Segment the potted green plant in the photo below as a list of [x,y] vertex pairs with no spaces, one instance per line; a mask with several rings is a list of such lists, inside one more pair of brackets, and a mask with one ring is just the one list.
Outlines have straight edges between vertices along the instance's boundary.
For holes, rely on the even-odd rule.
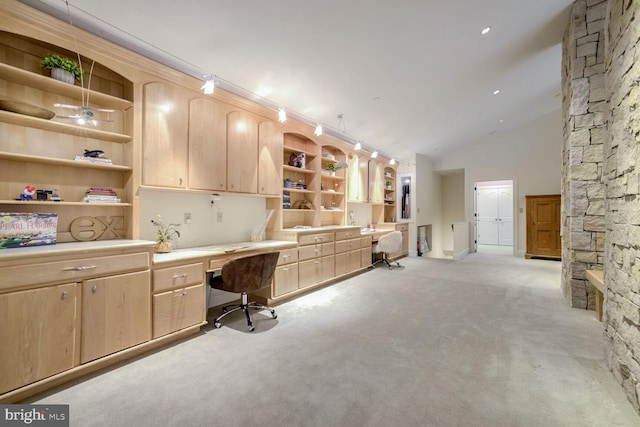
[[386,181],[385,186],[386,189],[392,189],[392,182],[390,181]]
[[156,215],[155,219],[152,219],[151,222],[157,227],[156,248],[156,252],[161,253],[166,253],[171,251],[173,243],[179,236],[180,238],[180,233],[174,228],[180,224],[165,224],[163,223],[161,215]]
[[328,170],[330,175],[334,176],[336,171],[337,171],[336,164],[337,163],[333,162],[328,164],[327,163],[326,170]]
[[83,71],[80,65],[75,61],[71,59],[63,57],[57,54],[49,54],[40,59],[40,66],[51,71],[51,76],[56,79],[72,84],[74,84],[75,80],[81,81],[83,75]]

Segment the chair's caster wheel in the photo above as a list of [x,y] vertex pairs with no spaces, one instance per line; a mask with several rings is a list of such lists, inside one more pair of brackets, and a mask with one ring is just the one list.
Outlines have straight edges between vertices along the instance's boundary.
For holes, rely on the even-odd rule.
[[251,325],[248,326],[248,331],[251,332],[255,331],[254,330],[254,327]]
[[222,326],[220,322],[214,322],[214,327],[216,328],[220,328]]
[[271,311],[272,317],[273,319],[277,319],[277,313],[276,315],[275,311]]

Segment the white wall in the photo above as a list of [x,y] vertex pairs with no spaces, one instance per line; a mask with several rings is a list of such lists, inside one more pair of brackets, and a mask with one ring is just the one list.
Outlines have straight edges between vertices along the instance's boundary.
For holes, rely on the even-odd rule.
[[[473,183],[479,181],[491,181],[505,179],[514,180],[514,199],[516,203],[516,213],[514,220],[517,224],[514,246],[523,255],[526,247],[526,230],[525,195],[546,194],[560,194],[561,178],[562,115],[559,109],[516,128],[479,139],[476,143],[450,153],[434,161],[434,170],[441,171],[465,169],[465,221],[473,221]],[[456,222],[446,218],[447,223]]]
[[453,223],[465,222],[465,176],[464,171],[456,171],[455,173],[447,174],[441,177],[442,193],[442,217],[443,221],[442,234],[442,248],[445,253],[454,252],[454,233],[452,227]]
[[[186,248],[220,243],[241,242],[250,241],[251,234],[256,227],[263,222],[266,217],[265,199],[261,197],[224,196],[212,206],[210,195],[206,193],[189,193],[173,191],[161,191],[141,189],[140,194],[140,238],[146,240],[156,240],[156,228],[151,224],[151,220],[159,213],[162,217],[164,223],[181,223],[177,229],[180,233],[177,243],[177,248]],[[192,213],[192,224],[184,224],[184,213]],[[222,222],[217,221],[217,212],[222,212]]]

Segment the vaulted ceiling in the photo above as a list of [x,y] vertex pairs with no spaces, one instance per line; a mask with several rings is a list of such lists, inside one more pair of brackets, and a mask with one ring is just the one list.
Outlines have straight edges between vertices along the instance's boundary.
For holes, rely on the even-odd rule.
[[[436,157],[497,132],[502,132],[560,108],[561,42],[573,0],[404,0],[371,2],[366,0],[237,0],[233,1],[211,0],[68,0],[21,0],[28,4],[87,26],[107,39],[112,35],[128,47],[146,53],[198,77],[211,73],[223,85],[238,88],[273,106],[279,106],[312,123],[317,122],[352,141],[361,141],[366,148],[379,150],[388,157],[402,158],[414,152]],[[488,34],[480,35],[485,26],[492,28]]]

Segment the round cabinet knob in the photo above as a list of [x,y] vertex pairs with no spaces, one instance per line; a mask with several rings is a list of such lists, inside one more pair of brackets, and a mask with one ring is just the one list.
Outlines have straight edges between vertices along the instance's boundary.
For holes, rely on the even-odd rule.
[[69,294],[65,291],[63,291],[61,295],[61,298],[63,301],[67,299],[68,295]]

